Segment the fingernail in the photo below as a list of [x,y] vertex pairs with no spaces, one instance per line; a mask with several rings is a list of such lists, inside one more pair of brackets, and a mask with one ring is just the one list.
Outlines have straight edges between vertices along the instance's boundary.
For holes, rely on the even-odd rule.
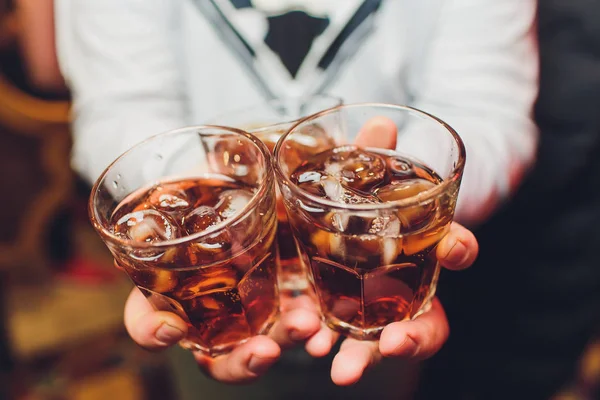
[[172,326],[167,323],[163,323],[156,332],[155,335],[156,339],[161,342],[168,345],[173,344],[179,341],[184,338],[184,332],[176,327]]
[[448,253],[444,258],[444,262],[448,264],[456,265],[460,265],[464,261],[467,256],[468,258],[467,250],[466,246],[458,239],[450,249]]
[[396,356],[400,356],[401,355],[411,357],[415,355],[418,351],[418,345],[410,336],[406,336],[405,340],[398,346],[393,350],[392,354]]
[[255,374],[260,375],[267,371],[271,365],[275,362],[275,359],[263,358],[253,355],[248,363],[248,367],[251,372]]

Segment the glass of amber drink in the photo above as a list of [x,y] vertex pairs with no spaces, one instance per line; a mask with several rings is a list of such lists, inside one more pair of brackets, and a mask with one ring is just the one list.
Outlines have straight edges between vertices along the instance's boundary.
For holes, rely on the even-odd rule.
[[[210,124],[224,125],[242,129],[262,140],[272,152],[280,137],[299,119],[323,110],[332,108],[343,104],[341,99],[330,95],[320,94],[303,97],[294,97],[278,98],[263,102],[241,109],[232,111],[210,120]],[[298,252],[291,231],[283,204],[281,200],[277,203],[278,217],[277,241],[278,245],[279,287],[282,295],[294,297],[298,295],[307,294],[314,297],[314,293],[308,282],[308,274],[298,259]],[[299,150],[313,153],[329,148],[333,145],[330,137],[314,130],[300,140],[295,140]]]
[[189,330],[182,346],[214,356],[228,352],[252,336],[267,333],[277,318],[279,310],[278,292],[276,282],[276,232],[277,226],[275,188],[271,154],[265,145],[252,135],[240,130],[215,126],[200,126],[180,129],[155,136],[135,146],[121,156],[104,171],[93,188],[89,205],[91,221],[113,255],[118,266],[123,269],[156,309],[174,312],[187,322]]
[[[309,280],[317,293],[323,318],[332,329],[358,339],[375,340],[388,323],[414,318],[427,309],[436,289],[439,267],[435,254],[436,246],[448,230],[452,220],[465,162],[465,148],[458,134],[449,126],[434,116],[409,107],[380,104],[358,104],[341,106],[315,114],[296,123],[279,141],[275,149],[275,170],[292,231],[300,251],[300,261],[309,270]],[[376,118],[383,118],[397,127],[397,149],[371,147],[362,148],[354,145],[357,134]],[[326,149],[299,152],[297,142],[312,132],[328,135],[333,145]]]

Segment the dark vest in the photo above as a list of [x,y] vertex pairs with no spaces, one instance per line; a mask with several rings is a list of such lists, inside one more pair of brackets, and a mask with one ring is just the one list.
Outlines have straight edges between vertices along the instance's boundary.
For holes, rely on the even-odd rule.
[[500,398],[546,399],[571,379],[577,361],[585,345],[597,330],[600,315],[600,1],[580,0],[540,0],[538,18],[541,61],[540,95],[535,110],[535,117],[541,132],[537,164],[516,195],[488,221],[475,231],[480,243],[481,253],[476,265],[466,272],[443,272],[438,292],[447,310],[452,332],[448,345],[431,363],[429,370],[437,382],[425,380],[424,384],[446,387],[443,398],[495,399]]

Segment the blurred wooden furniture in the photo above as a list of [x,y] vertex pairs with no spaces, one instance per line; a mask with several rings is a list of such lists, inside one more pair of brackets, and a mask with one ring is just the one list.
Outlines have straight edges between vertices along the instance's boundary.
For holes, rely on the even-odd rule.
[[25,93],[0,76],[0,171],[0,255],[0,269],[11,267],[11,273],[39,281],[47,277],[49,262],[47,239],[48,225],[57,211],[69,198],[73,184],[73,175],[69,165],[70,137],[68,121],[69,103],[65,101],[48,101],[35,98]]

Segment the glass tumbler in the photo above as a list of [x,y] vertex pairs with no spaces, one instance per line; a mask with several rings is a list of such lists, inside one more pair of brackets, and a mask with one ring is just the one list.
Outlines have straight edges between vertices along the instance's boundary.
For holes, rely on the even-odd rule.
[[199,126],[180,129],[155,136],[135,146],[115,160],[99,178],[93,188],[89,205],[91,221],[114,257],[116,265],[123,270],[157,310],[174,312],[186,321],[189,329],[182,346],[214,356],[228,352],[253,336],[267,333],[277,318],[279,310],[279,300],[276,282],[276,233],[277,225],[275,188],[271,154],[265,145],[255,137],[241,130],[215,126]]
[[[295,97],[279,98],[263,102],[241,109],[229,112],[210,120],[211,124],[231,126],[248,131],[264,142],[271,151],[281,136],[299,119],[323,110],[342,105],[342,99],[324,94],[304,97]],[[278,247],[279,283],[281,294],[292,297],[303,294],[314,295],[308,282],[307,273],[298,259],[298,252],[290,228],[287,215],[282,202],[278,200],[278,226],[277,237]],[[310,152],[313,152],[328,148],[332,145],[327,136],[321,136],[319,132],[313,132],[304,136],[302,141],[298,141],[298,145]]]
[[[414,318],[428,308],[436,289],[439,268],[435,253],[437,244],[448,231],[454,212],[465,162],[465,148],[458,134],[448,125],[434,116],[409,107],[383,104],[356,104],[341,106],[312,115],[296,123],[279,141],[275,149],[275,171],[292,231],[300,250],[300,261],[309,272],[309,281],[317,293],[322,315],[327,324],[336,331],[358,339],[376,340],[385,326],[392,322]],[[376,119],[383,119],[396,130],[397,149],[370,147],[363,148],[354,145],[357,135]],[[330,149],[298,149],[307,133],[316,132],[329,138]]]

